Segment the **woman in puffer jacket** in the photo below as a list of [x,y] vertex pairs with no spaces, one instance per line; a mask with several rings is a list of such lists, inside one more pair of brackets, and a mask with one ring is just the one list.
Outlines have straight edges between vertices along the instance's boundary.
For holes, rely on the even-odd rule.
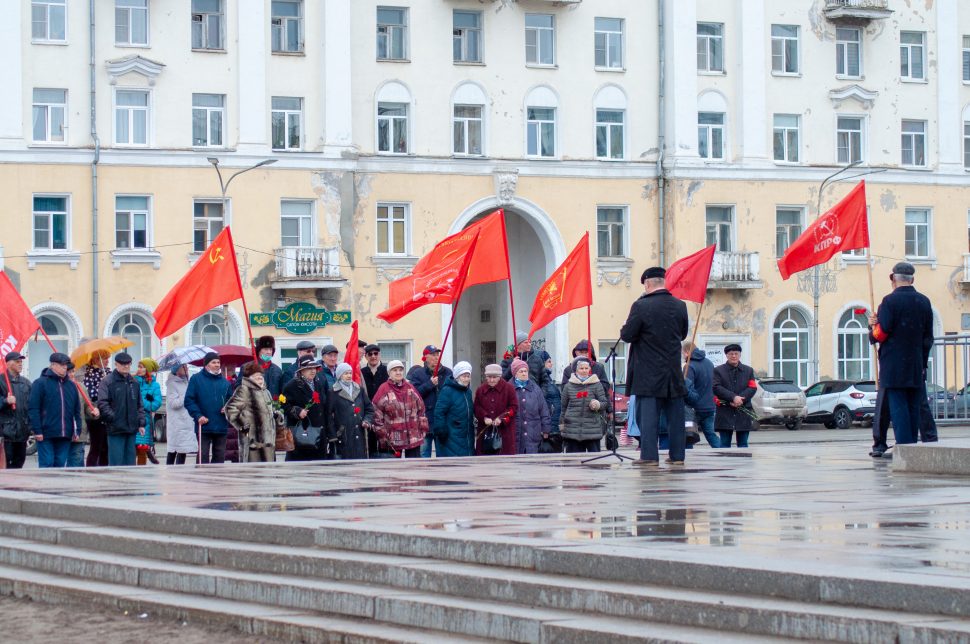
[[162,398],[160,387],[156,377],[159,366],[157,362],[151,358],[143,358],[138,364],[135,379],[139,384],[143,407],[148,421],[143,434],[136,433],[135,437],[136,451],[136,465],[146,465],[146,459],[157,465],[158,461],[154,453],[154,435],[153,431],[156,412],[161,408]]
[[167,455],[166,461],[167,465],[184,464],[187,454],[198,452],[198,438],[194,421],[184,405],[184,399],[188,384],[188,365],[176,365],[170,370],[171,374],[167,381],[166,411]]
[[436,455],[440,457],[459,457],[475,455],[475,425],[474,406],[470,387],[472,367],[470,363],[461,360],[453,368],[453,376],[448,378],[438,396],[434,416],[433,431],[436,443]]
[[266,385],[262,369],[256,362],[249,362],[242,366],[241,383],[226,406],[226,418],[237,429],[238,435],[240,462],[275,462],[276,425],[283,422],[283,414],[279,411],[274,409],[272,397]]
[[609,401],[602,383],[592,371],[591,362],[586,358],[581,357],[574,360],[572,367],[573,371],[563,390],[562,401],[562,435],[566,453],[600,451],[600,444],[606,428],[606,417],[610,410]]

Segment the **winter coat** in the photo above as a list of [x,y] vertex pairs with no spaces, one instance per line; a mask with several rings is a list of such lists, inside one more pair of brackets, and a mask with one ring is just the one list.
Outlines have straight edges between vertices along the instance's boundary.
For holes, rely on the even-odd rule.
[[545,384],[547,380],[551,380],[551,376],[547,375],[547,371],[545,367],[545,360],[540,352],[536,351],[530,351],[517,354],[502,360],[501,365],[503,372],[502,377],[506,380],[511,382],[515,375],[511,373],[511,363],[517,358],[527,362],[529,369],[529,376],[531,380],[541,387]]
[[371,400],[375,396],[378,388],[389,379],[386,366],[382,361],[378,366],[375,371],[372,372],[369,366],[365,364],[361,369],[362,378],[364,382],[367,395]]
[[239,446],[239,462],[274,462],[275,458],[276,424],[283,421],[282,413],[273,408],[273,399],[267,387],[261,386],[250,377],[245,377],[226,406],[226,416],[229,423],[237,429]]
[[714,400],[713,385],[714,364],[706,358],[706,352],[700,349],[694,349],[690,356],[685,384],[687,391],[685,404],[698,412],[707,413],[714,412],[716,408]]
[[512,382],[518,404],[518,414],[516,418],[516,436],[517,450],[519,454],[536,454],[542,439],[542,433],[552,433],[549,409],[541,390],[537,384],[530,379],[523,388],[516,387]]
[[374,410],[374,426],[380,443],[396,451],[413,448],[421,445],[429,429],[428,419],[422,397],[411,383],[405,379],[396,384],[390,380],[381,385],[373,402]]
[[140,376],[135,376],[135,380],[139,383],[141,397],[146,419],[146,431],[142,434],[136,435],[136,445],[141,444],[150,445],[154,444],[153,431],[154,418],[152,414],[160,409],[162,402],[162,397],[160,387],[156,377],[152,376],[149,382],[148,378]]
[[317,390],[323,392],[329,392],[331,388],[336,382],[336,378],[335,371],[321,362],[322,367],[316,375],[314,380]]
[[433,370],[423,365],[416,365],[409,370],[406,378],[415,388],[423,400],[429,425],[429,427],[433,425],[435,409],[439,393],[443,388],[446,381],[453,375],[451,370],[442,364],[438,370],[438,384],[436,388],[432,383]]
[[[591,374],[597,376],[605,391],[609,391],[611,387],[609,378],[607,374],[606,368],[603,363],[591,360]],[[572,362],[563,371],[561,382],[561,386],[565,386],[574,372]]]
[[932,307],[929,299],[911,286],[900,286],[884,297],[877,310],[879,326],[889,337],[881,342],[878,353],[879,367],[879,388],[922,388],[924,384],[924,373],[934,341]]
[[452,377],[447,380],[438,397],[432,429],[436,439],[436,455],[444,457],[474,456],[475,446],[475,422],[474,405],[470,388],[459,383]]
[[550,411],[550,421],[553,432],[558,432],[560,423],[562,402],[560,388],[552,380],[551,375],[551,371],[547,369],[548,382],[542,387],[544,396]]
[[681,362],[681,344],[688,334],[688,315],[686,305],[663,288],[640,297],[632,306],[630,313],[620,332],[621,339],[629,344],[627,379],[627,394],[646,397],[667,398],[684,397],[686,393]]
[[260,361],[259,365],[263,368],[263,375],[266,389],[273,400],[277,399],[282,392],[282,388],[284,383],[284,375],[282,369],[277,365],[271,362],[268,363],[268,366],[263,367],[264,363]]
[[[327,391],[318,391],[315,387],[315,381],[308,382],[298,375],[284,386],[282,394],[285,399],[284,408],[284,415],[287,426],[292,427],[300,426],[304,427],[313,426],[321,428],[321,440],[325,440],[329,430],[329,403]],[[300,413],[303,409],[307,409],[308,413],[304,419],[300,419]],[[313,402],[315,394],[318,402]]]
[[342,459],[368,459],[368,432],[362,424],[373,424],[374,408],[365,390],[358,383],[353,383],[352,392],[348,392],[337,383],[331,388],[330,397],[331,419],[329,437],[336,443],[336,453]]
[[208,421],[201,429],[203,434],[226,434],[228,429],[228,423],[223,411],[224,407],[230,396],[230,383],[219,373],[214,374],[205,369],[195,374],[190,378],[184,401],[185,407],[193,419],[197,423],[201,417],[206,417]]
[[22,375],[16,377],[8,373],[11,388],[16,401],[15,409],[8,404],[6,400],[9,393],[6,378],[0,377],[0,437],[6,440],[14,442],[26,442],[31,434],[29,414],[29,403],[31,391],[31,381]]
[[102,379],[99,386],[97,406],[105,425],[107,435],[116,435],[135,434],[138,430],[146,427],[146,417],[142,402],[141,390],[138,381],[129,374],[123,375],[115,369]]
[[[499,427],[499,431],[502,437],[502,447],[498,454],[505,455],[517,455],[515,423],[518,410],[518,399],[513,385],[506,381],[500,379],[493,388],[485,382],[476,390],[474,398],[474,414],[478,424],[478,432],[483,433],[489,428],[485,423],[486,418],[493,419],[498,418],[502,421]],[[477,442],[477,454],[483,454],[481,435]]]
[[[606,417],[610,410],[610,404],[603,385],[595,374],[591,374],[584,382],[574,373],[563,389],[561,431],[563,439],[581,441],[602,439],[606,429]],[[590,402],[595,399],[599,401],[600,409],[596,411],[590,409]]]
[[167,451],[183,454],[198,452],[198,440],[195,423],[185,406],[185,397],[189,381],[188,379],[173,375],[167,379],[166,412],[166,421]]
[[757,390],[752,367],[740,363],[735,367],[725,363],[716,367],[713,372],[713,392],[718,401],[715,416],[715,430],[726,431],[750,431],[752,427],[752,418],[741,410],[730,405],[735,396],[741,396],[744,400],[743,407],[752,411],[751,400]]
[[83,384],[87,391],[89,399],[96,404],[98,397],[98,390],[101,380],[111,371],[88,365],[85,370],[83,378]]
[[44,439],[57,438],[73,438],[80,435],[82,425],[80,396],[73,381],[69,378],[56,375],[50,368],[45,368],[40,377],[32,384],[28,407],[30,427],[34,435],[43,435]]

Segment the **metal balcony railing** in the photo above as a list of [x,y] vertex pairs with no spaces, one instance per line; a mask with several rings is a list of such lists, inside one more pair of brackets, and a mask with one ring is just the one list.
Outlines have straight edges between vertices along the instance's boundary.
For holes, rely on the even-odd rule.
[[753,282],[760,281],[760,260],[758,252],[726,252],[718,251],[714,256],[710,278],[710,282]]
[[875,9],[888,9],[889,4],[888,0],[826,0],[826,9],[842,8]]

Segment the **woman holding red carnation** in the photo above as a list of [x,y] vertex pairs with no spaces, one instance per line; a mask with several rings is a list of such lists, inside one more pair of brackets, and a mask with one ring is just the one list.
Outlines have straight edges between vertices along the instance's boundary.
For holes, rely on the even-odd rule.
[[327,455],[329,428],[329,403],[327,392],[321,392],[316,388],[315,381],[320,365],[310,356],[305,355],[300,357],[297,363],[297,371],[293,378],[284,386],[281,398],[284,403],[284,415],[288,426],[292,428],[295,437],[300,429],[307,429],[319,437],[314,446],[301,446],[298,440],[295,450],[286,453],[286,461],[324,460]]
[[609,401],[602,382],[593,374],[590,358],[578,357],[572,362],[572,373],[563,389],[561,419],[562,427],[561,431],[566,453],[600,451],[600,445],[606,429],[607,415],[610,410]]
[[336,381],[330,393],[330,430],[329,439],[332,451],[340,459],[368,459],[368,448],[367,431],[370,430],[373,419],[373,407],[365,391],[360,384],[353,381],[353,370],[349,363],[339,363],[335,370]]

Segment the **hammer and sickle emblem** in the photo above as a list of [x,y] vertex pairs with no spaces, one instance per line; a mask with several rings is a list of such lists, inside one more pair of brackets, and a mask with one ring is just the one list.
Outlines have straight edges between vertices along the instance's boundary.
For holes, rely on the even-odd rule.
[[221,247],[217,247],[210,249],[208,256],[210,263],[214,265],[217,261],[226,259],[221,253],[222,249]]

